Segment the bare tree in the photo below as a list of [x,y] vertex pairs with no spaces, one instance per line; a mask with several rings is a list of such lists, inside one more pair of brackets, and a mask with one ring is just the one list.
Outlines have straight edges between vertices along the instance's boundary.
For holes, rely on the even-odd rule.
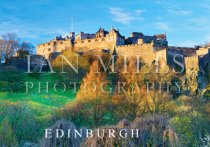
[[3,56],[3,58],[8,59],[16,53],[18,53],[20,55],[32,54],[34,50],[34,46],[31,43],[24,41],[20,43],[20,39],[19,38],[16,34],[12,33],[8,33],[3,35],[2,36],[0,39],[0,60]]
[[4,41],[0,39],[0,61],[1,61],[3,54],[3,43]]
[[17,50],[19,46],[19,39],[16,34],[12,33],[8,33],[4,35],[2,35],[2,40],[1,51],[4,55],[6,59],[9,59],[13,54],[14,56],[14,54]]
[[24,42],[20,43],[19,47],[19,51],[24,51],[30,53],[28,54],[32,54],[34,50],[34,46],[29,42],[23,41]]

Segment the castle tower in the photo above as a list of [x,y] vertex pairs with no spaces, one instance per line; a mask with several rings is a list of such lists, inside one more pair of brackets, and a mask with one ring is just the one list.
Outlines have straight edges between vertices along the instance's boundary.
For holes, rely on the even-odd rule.
[[69,35],[70,39],[73,39],[74,41],[75,37],[75,32],[70,32]]
[[98,38],[107,37],[105,36],[109,33],[106,31],[102,28],[100,28],[96,33],[96,38]]
[[73,50],[75,38],[75,32],[70,32],[69,34],[70,44]]

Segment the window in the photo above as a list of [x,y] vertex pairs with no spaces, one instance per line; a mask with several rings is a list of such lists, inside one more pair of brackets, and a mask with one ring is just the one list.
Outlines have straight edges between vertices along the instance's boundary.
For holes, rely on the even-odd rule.
[[49,48],[48,50],[50,53],[51,49],[51,48]]
[[63,44],[63,42],[60,42],[60,44]]
[[91,40],[88,40],[88,42],[91,42]]

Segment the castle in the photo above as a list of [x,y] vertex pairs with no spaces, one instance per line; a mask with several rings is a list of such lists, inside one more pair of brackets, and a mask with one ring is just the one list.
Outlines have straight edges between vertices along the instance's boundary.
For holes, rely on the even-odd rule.
[[49,42],[37,45],[37,54],[49,59],[52,54],[58,54],[66,50],[73,50],[79,53],[98,53],[103,52],[112,54],[114,52],[119,55],[135,56],[138,55],[142,57],[147,63],[152,62],[156,58],[157,54],[166,60],[166,54],[167,40],[165,34],[150,36],[146,36],[139,32],[133,32],[130,37],[126,38],[119,33],[119,30],[112,28],[109,32],[101,28],[94,34],[88,34],[81,32],[77,35],[73,32],[70,33],[70,35],[64,38],[62,37],[57,37]]
[[70,35],[64,38],[60,36],[48,42],[41,44],[37,45],[37,49],[36,51],[37,55],[41,55],[46,58],[50,58],[51,54],[59,54],[59,53],[69,49],[70,51],[73,50],[79,53],[86,53],[84,52],[97,53],[104,52],[112,54],[115,52],[117,55],[138,56],[142,57],[145,63],[149,63],[155,60],[157,57],[162,58],[166,61],[169,66],[173,66],[172,60],[171,60],[174,56],[178,54],[184,56],[183,61],[186,69],[186,73],[189,73],[191,69],[202,70],[209,62],[209,50],[208,46],[197,46],[193,48],[186,47],[182,47],[168,46],[167,38],[165,34],[160,34],[152,36],[147,36],[139,32],[135,32],[131,33],[130,37],[126,38],[119,33],[119,30],[112,28],[109,32],[101,28],[94,34],[88,34],[81,32],[77,35],[73,32],[70,33]]
[[[169,46],[168,45],[166,34],[159,34],[151,36],[147,36],[140,32],[132,32],[129,38],[121,35],[118,29],[111,28],[109,32],[101,28],[94,34],[89,34],[82,32],[76,35],[73,31],[68,36],[64,38],[60,36],[48,42],[41,44],[37,45],[37,55],[41,55],[46,58],[50,58],[54,54],[58,54],[66,50],[78,52],[79,54],[88,53],[94,54],[99,53],[103,53],[101,52],[112,54],[116,54],[120,56],[140,56],[145,63],[150,63],[157,59],[155,58],[163,59],[166,63],[170,67],[174,66],[173,60],[172,60],[175,55],[180,55],[184,57],[181,60],[185,66],[185,71],[186,75],[192,76],[192,74],[199,75],[205,75],[205,69],[208,65],[210,61],[210,50],[209,46],[195,46],[194,48]],[[203,76],[197,76],[195,80],[203,84],[204,82]]]

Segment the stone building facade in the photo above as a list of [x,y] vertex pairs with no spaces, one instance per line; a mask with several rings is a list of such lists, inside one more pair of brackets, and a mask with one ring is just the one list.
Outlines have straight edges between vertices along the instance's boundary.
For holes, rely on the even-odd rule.
[[[86,53],[97,54],[103,52],[112,54],[114,53],[120,56],[140,56],[146,64],[150,64],[156,60],[164,60],[169,67],[174,67],[175,65],[173,59],[175,55],[180,55],[178,60],[185,65],[185,74],[190,76],[197,75],[193,77],[188,77],[192,79],[197,78],[198,82],[201,76],[198,75],[205,75],[205,69],[208,65],[210,61],[210,55],[209,46],[197,46],[193,48],[185,47],[168,46],[168,42],[167,39],[166,34],[158,34],[151,36],[147,36],[140,32],[134,32],[128,37],[122,36],[118,30],[111,28],[109,32],[101,28],[94,34],[87,34],[83,32],[76,35],[74,32],[71,32],[70,35],[64,38],[60,37],[57,37],[51,41],[41,44],[37,45],[37,54],[46,57],[44,58],[49,58],[52,53],[57,55],[61,52],[67,50],[82,53]],[[200,81],[201,83],[205,80],[201,79]]]
[[167,46],[167,64],[171,67],[175,66],[174,65],[173,61],[171,60],[175,55],[179,55],[183,57],[182,58],[178,60],[183,63],[185,68],[185,73],[186,79],[185,83],[189,83],[187,84],[190,85],[190,89],[195,92],[197,88],[201,89],[205,87],[208,83],[209,66],[210,60],[210,48],[207,46],[204,47],[200,46],[192,48],[182,47],[173,47],[169,46],[168,48]]
[[[117,30],[113,28],[111,28],[109,32],[101,28],[94,34],[87,34],[83,32],[78,33],[80,34],[75,35],[75,33],[71,32],[70,35],[64,38],[60,37],[56,37],[56,38],[48,42],[41,44],[37,45],[37,54],[40,55],[44,56],[46,58],[50,58],[50,54],[62,52],[68,49],[73,50],[77,52],[83,53],[87,52],[100,53],[106,51],[106,52],[111,54],[114,52],[120,55],[136,56],[137,55],[141,56],[148,59],[148,63],[150,61],[152,55],[155,59],[156,53],[161,51],[161,55],[166,59],[166,51],[167,41],[166,36],[165,34],[150,36],[145,36],[143,33],[139,32],[135,32],[131,33],[130,37],[125,38],[125,37],[120,34],[119,30]],[[149,58],[148,58],[144,55],[147,55],[151,57]]]

